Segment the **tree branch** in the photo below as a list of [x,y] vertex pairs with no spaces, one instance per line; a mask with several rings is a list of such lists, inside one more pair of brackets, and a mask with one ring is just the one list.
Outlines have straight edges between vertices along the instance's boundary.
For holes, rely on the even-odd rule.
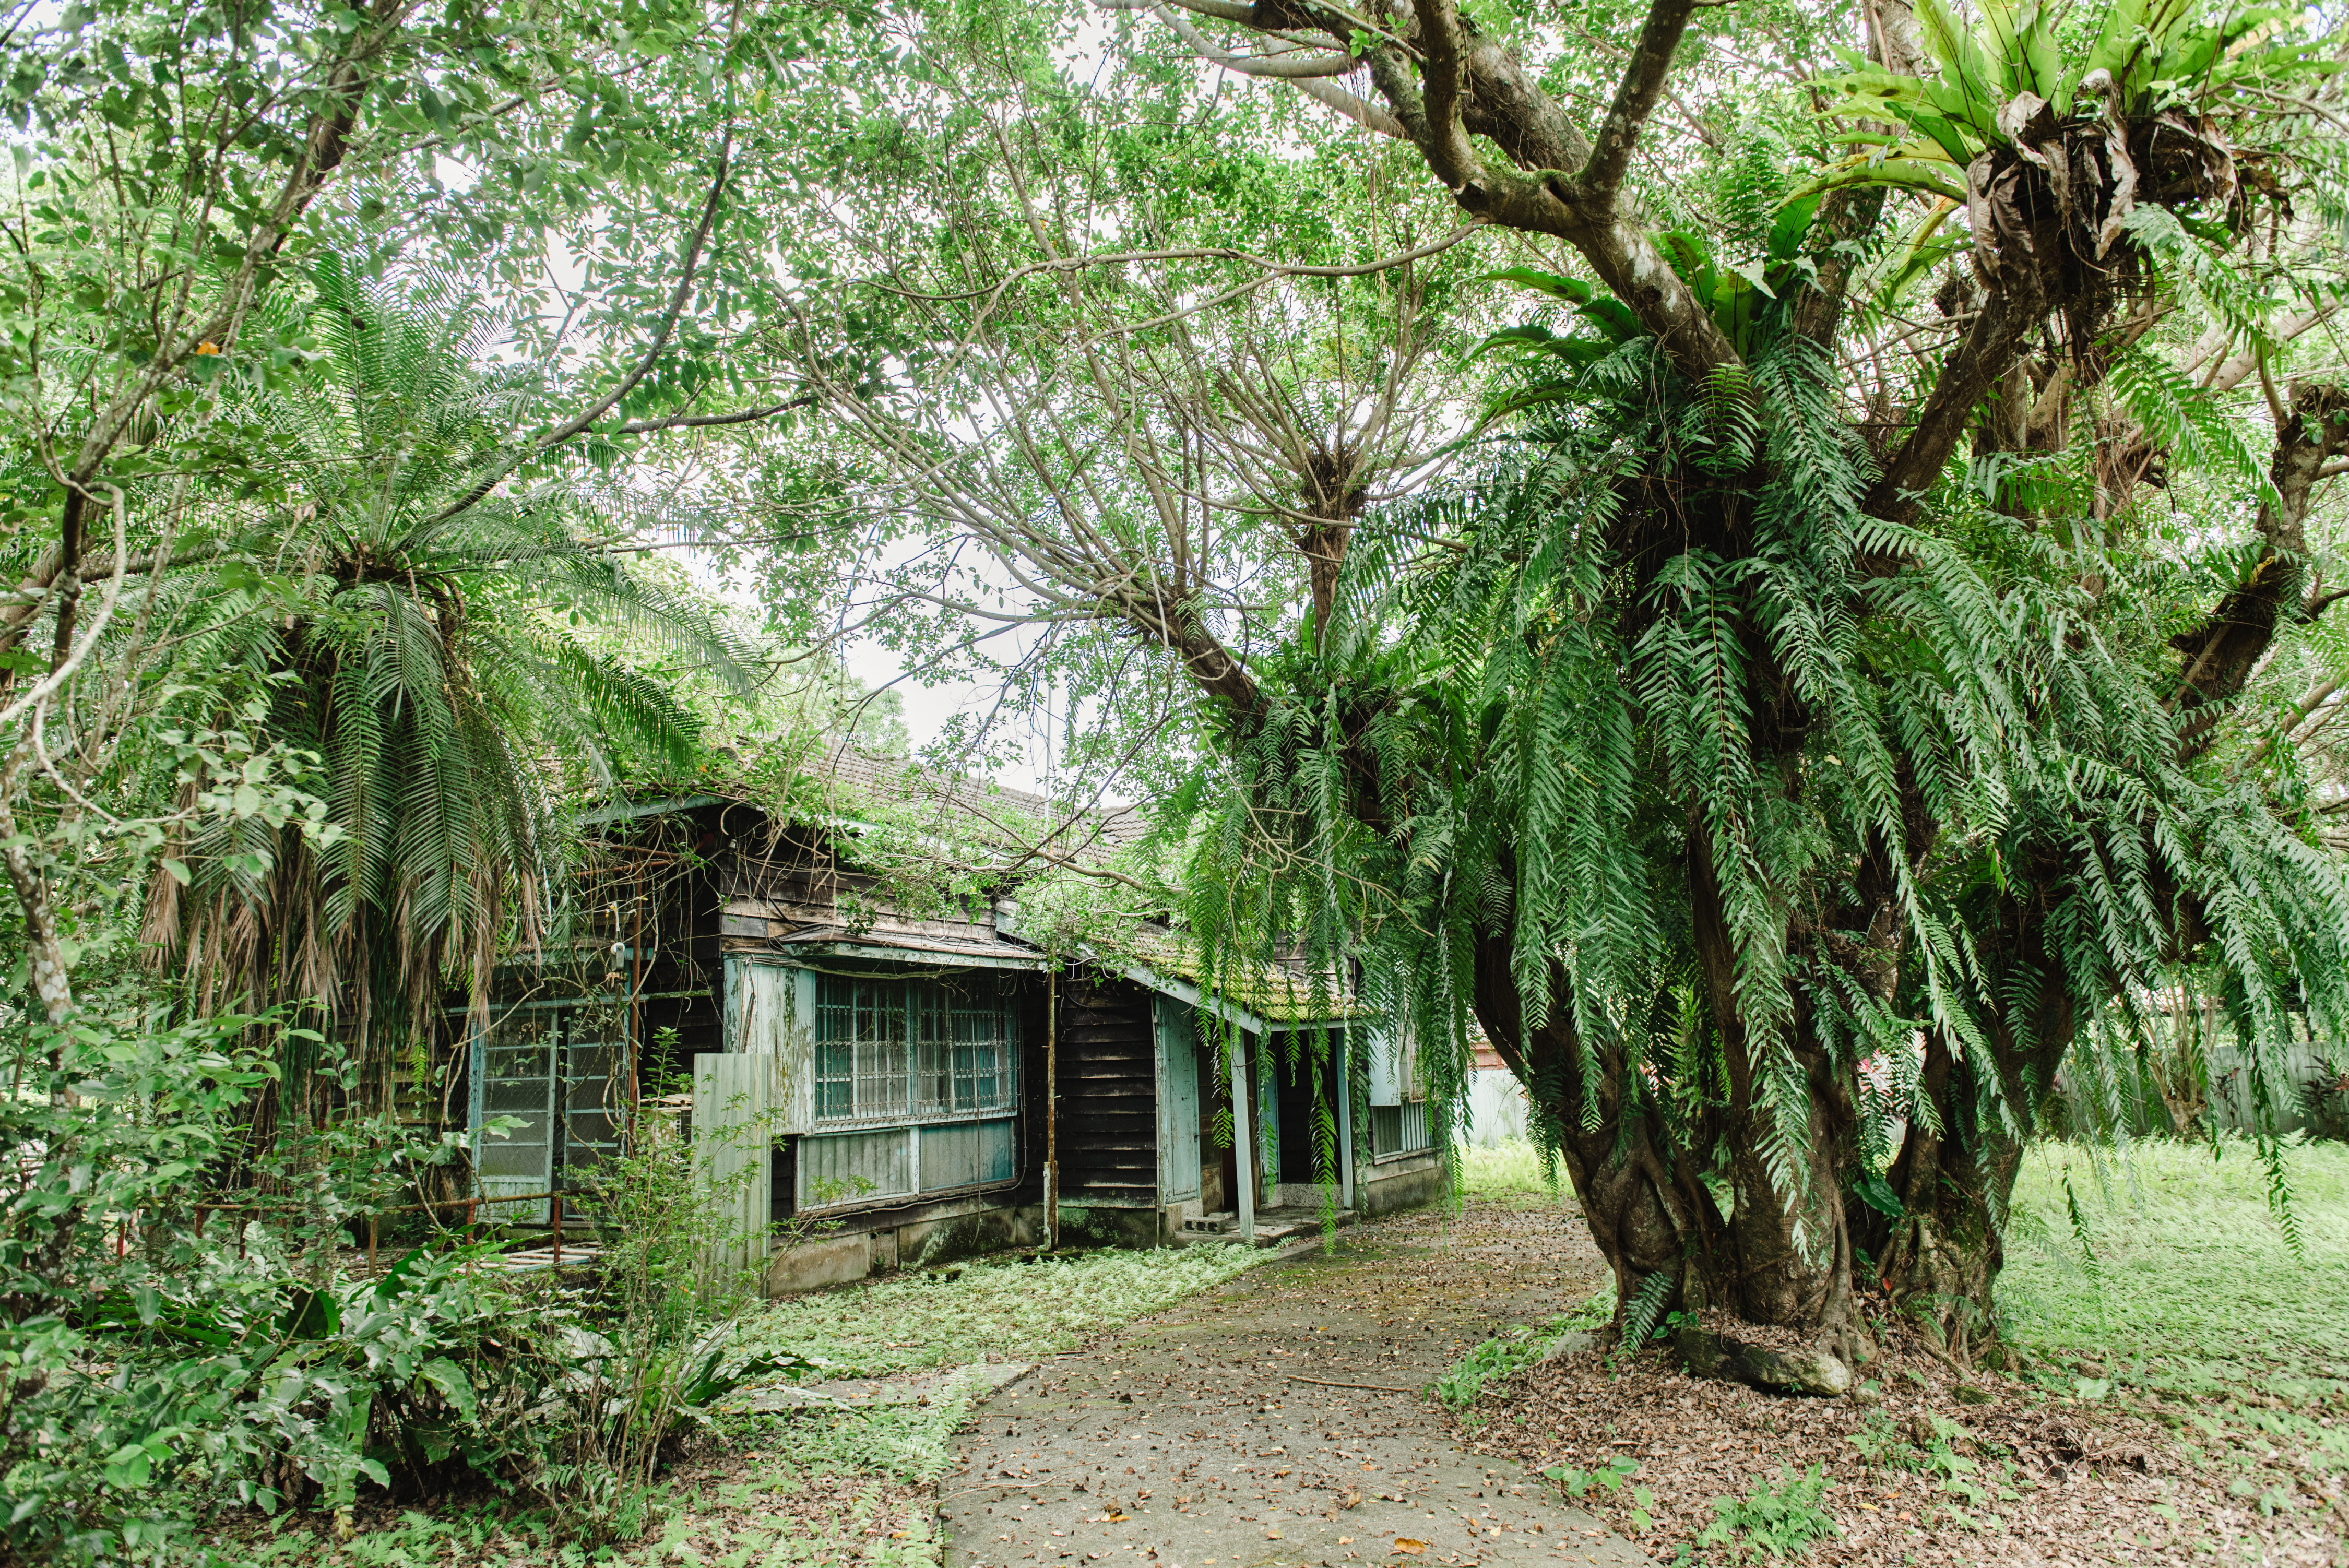
[[716,415],[689,416],[681,414],[658,419],[629,422],[609,433],[616,435],[655,433],[672,429],[713,428],[756,422],[781,413],[812,406],[817,400],[813,394],[802,394],[770,406]]
[[2328,459],[2349,444],[2349,392],[2331,385],[2301,384],[2292,390],[2290,417],[2279,431],[2271,473],[2273,494],[2259,510],[2263,549],[2243,584],[2228,594],[2202,626],[2170,639],[2187,665],[2170,705],[2186,717],[2178,737],[2181,757],[2189,758],[2209,749],[2226,703],[2240,692],[2273,639],[2287,605],[2299,608],[2301,563],[2305,552],[2302,526],[2315,484]]
[[2008,369],[2016,347],[2030,331],[2039,314],[2033,300],[2018,300],[2014,294],[2026,291],[2020,277],[2010,277],[2002,287],[1986,295],[1965,337],[1951,353],[1905,442],[1889,461],[1862,505],[1867,513],[1891,521],[1905,522],[1916,515],[1924,490],[1937,479],[1964,433],[1971,412]]
[[[1361,57],[1396,125],[1466,211],[1496,224],[1562,239],[1582,254],[1600,279],[1657,337],[1679,372],[1697,382],[1740,360],[1733,347],[1640,226],[1619,211],[1619,191],[1640,132],[1662,94],[1674,53],[1696,6],[1695,0],[1654,0],[1596,146],[1573,130],[1558,103],[1498,43],[1477,34],[1451,0],[1414,0],[1403,35],[1369,48]],[[1206,7],[1202,0],[1158,0],[1154,12],[1172,3],[1268,34],[1285,34],[1303,14],[1349,45],[1360,21],[1320,0],[1297,0],[1283,8],[1253,8],[1244,16]],[[1499,146],[1513,166],[1496,166],[1479,154],[1472,139],[1478,135]],[[1196,50],[1206,44],[1195,29],[1177,24],[1178,36]],[[1415,83],[1410,68],[1414,50],[1423,68]],[[1206,45],[1204,58],[1221,54]]]
[[691,293],[701,253],[718,218],[729,175],[732,129],[730,123],[720,141],[709,195],[681,253],[681,273],[651,343],[616,388],[569,422],[535,438],[527,448],[512,451],[459,498],[431,519],[435,524],[471,510],[531,457],[543,453],[580,434],[618,404],[648,374],[669,340]]
[[1656,106],[1678,46],[1696,7],[1693,0],[1655,0],[1589,156],[1575,181],[1583,200],[1613,206],[1640,131]]

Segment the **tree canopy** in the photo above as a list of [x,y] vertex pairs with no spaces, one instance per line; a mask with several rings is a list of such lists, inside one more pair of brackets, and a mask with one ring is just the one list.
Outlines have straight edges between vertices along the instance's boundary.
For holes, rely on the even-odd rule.
[[[1627,1326],[1677,1306],[1800,1328],[1841,1357],[1864,1352],[1853,1291],[1878,1283],[1963,1340],[1989,1309],[2008,1183],[2060,1075],[2125,1083],[2182,976],[2223,1005],[2262,1106],[2281,1107],[2280,1049],[2349,1009],[2335,557],[2349,406],[2340,377],[2343,35],[2330,15],[2129,0],[2100,9],[1889,4],[1848,15],[1782,5],[1130,1],[675,9],[156,8],[109,0],[23,17],[10,66],[0,539],[0,829],[33,992],[62,1025],[81,947],[131,903],[197,994],[415,1021],[532,932],[549,801],[697,765],[712,707],[754,699],[752,635],[657,553],[677,551],[761,599],[763,647],[832,682],[843,642],[876,640],[925,678],[997,682],[1003,713],[1051,721],[1071,792],[1152,804],[1159,860],[1119,875],[1226,963],[1298,950],[1362,985],[1454,1093],[1478,1036],[1519,1073],[1616,1275]],[[984,717],[939,746],[983,768]]]

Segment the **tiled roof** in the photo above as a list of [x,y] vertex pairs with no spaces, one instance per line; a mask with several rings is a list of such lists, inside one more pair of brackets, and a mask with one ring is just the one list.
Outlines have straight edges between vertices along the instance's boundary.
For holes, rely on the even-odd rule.
[[[1282,965],[1250,961],[1236,970],[1227,966],[1216,975],[1218,998],[1270,1024],[1285,1026],[1335,1022],[1368,1016],[1368,1011],[1327,980],[1317,988],[1312,975]],[[1104,960],[1117,954],[1129,955],[1154,973],[1202,989],[1206,965],[1190,934],[1154,924],[1139,924],[1119,932],[1113,939],[1101,944]]]
[[876,757],[843,747],[811,761],[802,771],[814,789],[810,803],[827,815],[854,819],[861,809],[877,806],[934,811],[942,830],[979,841],[1027,849],[1041,844],[1048,859],[1103,858],[1142,837],[1147,829],[1138,811],[1129,806],[1108,806],[1064,820],[1049,797],[963,776],[943,773],[909,759]]

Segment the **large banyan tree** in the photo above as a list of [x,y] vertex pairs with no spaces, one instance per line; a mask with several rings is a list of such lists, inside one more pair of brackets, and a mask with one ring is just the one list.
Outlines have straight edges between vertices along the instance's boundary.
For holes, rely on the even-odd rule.
[[[1188,915],[1210,954],[1300,948],[1362,982],[1453,1090],[1477,1031],[1518,1074],[1618,1284],[1619,1322],[1641,1335],[1672,1310],[1803,1330],[1823,1357],[1769,1375],[1833,1384],[1871,1341],[1864,1298],[1882,1290],[1965,1354],[1984,1351],[2007,1193],[2063,1068],[2127,1054],[2161,1026],[2160,987],[2191,966],[2220,998],[2262,1108],[2285,1104],[2284,1042],[2349,1014],[2349,890],[2322,830],[2337,789],[2299,745],[2337,691],[2313,662],[2327,588],[2319,499],[2349,452],[2349,393],[2294,374],[2335,309],[2340,148],[2329,50],[2293,13],[2203,14],[2186,0],[2070,8],[1875,5],[1855,11],[1846,69],[1802,87],[1772,138],[1706,119],[1731,72],[1688,36],[1694,0],[1657,0],[1619,46],[1532,8],[1462,11],[1449,0],[1119,0],[1161,46],[1310,97],[1363,141],[1409,150],[1471,223],[1521,241],[1498,279],[1534,315],[1486,340],[1505,388],[1442,467],[1416,449],[1368,476],[1353,464],[1396,400],[1341,402],[1292,488],[1210,459],[1226,376],[1143,407],[1154,333],[1193,356],[1275,254],[1091,218],[1017,170],[985,187],[1026,204],[990,232],[1040,250],[990,276],[892,275],[890,296],[968,314],[941,372],[1030,351],[1039,368],[978,433],[921,427],[809,364],[822,399],[885,459],[879,491],[986,547],[1059,616],[1092,615],[1163,648],[1200,694],[1214,775],[1185,840]],[[1305,554],[1288,637],[1269,642],[1198,565],[1209,517],[1271,519]],[[1204,257],[1238,274],[1143,311],[1104,275]],[[1290,344],[1319,333],[1308,294],[1433,250],[1400,240],[1384,261],[1288,267]],[[1060,310],[1130,311],[1067,326],[1059,361],[1004,325],[1024,289]],[[1085,371],[1108,402],[1088,443],[1037,435],[1082,396]],[[1661,112],[1700,130],[1685,165],[1644,166]],[[994,404],[939,384],[904,400],[953,415]],[[1195,160],[1203,109],[1159,132]],[[1638,189],[1705,222],[1651,222]],[[1130,518],[1104,475],[1134,471]]]
[[[2323,202],[2332,170],[2305,118],[2330,69],[2282,12],[2201,17],[2188,4],[2123,5],[2065,19],[1985,0],[1973,18],[1933,4],[1871,29],[1868,52],[1816,90],[1852,155],[1795,178],[1736,168],[1712,232],[1652,232],[1623,194],[1640,130],[1668,94],[1691,0],[1657,0],[1593,136],[1526,65],[1442,0],[1378,9],[1179,0],[1160,11],[1194,37],[1208,19],[1256,36],[1226,48],[1291,77],[1319,57],[1340,108],[1409,140],[1468,214],[1565,242],[1584,274],[1508,273],[1557,303],[1550,316],[1495,338],[1523,373],[1462,481],[1355,539],[1339,609],[1310,657],[1287,660],[1228,712],[1230,797],[1190,866],[1196,918],[1231,944],[1299,933],[1328,955],[1374,956],[1399,1017],[1430,1041],[1481,1030],[1525,1083],[1640,1335],[1671,1309],[1798,1328],[1840,1361],[1869,1352],[1859,1293],[1878,1286],[1965,1349],[1984,1349],[2007,1194],[2066,1059],[2144,1039],[2161,976],[2188,963],[2217,975],[2260,1104],[2287,1104],[2282,1047],[2296,1027],[2337,1030],[2349,1000],[2349,892],[2278,736],[2284,705],[2251,700],[2254,675],[2329,603],[2307,528],[2322,480],[2349,466],[2349,394],[2284,377],[2290,338],[2331,314],[2323,284],[2286,312],[2284,277],[2320,278],[2330,258],[2292,207]],[[1366,70],[1376,101],[1346,99],[1331,84],[1340,68]],[[1836,1383],[1844,1370],[1817,1360],[1779,1375]],[[2265,394],[2242,418],[2227,398],[2253,382]]]

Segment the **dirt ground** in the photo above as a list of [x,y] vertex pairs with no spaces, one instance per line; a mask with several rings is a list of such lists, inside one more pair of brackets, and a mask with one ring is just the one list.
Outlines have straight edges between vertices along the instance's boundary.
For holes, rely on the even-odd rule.
[[[2141,1417],[2056,1400],[2016,1379],[1976,1371],[1961,1379],[1929,1355],[1899,1344],[1862,1371],[1879,1390],[1871,1400],[1791,1398],[1691,1377],[1660,1353],[1617,1369],[1594,1350],[1558,1358],[1489,1391],[1461,1428],[1472,1450],[1538,1467],[1563,1462],[1588,1468],[1603,1454],[1631,1457],[1655,1500],[1646,1542],[1660,1549],[1689,1540],[1713,1519],[1713,1504],[1818,1466],[1830,1486],[1822,1501],[1837,1530],[1808,1554],[1813,1565],[1899,1563],[1907,1568],[1973,1568],[1979,1564],[2155,1564],[2220,1559],[2269,1564],[2334,1564],[2345,1562],[2338,1507],[2271,1516],[2229,1492],[2223,1477],[2183,1460],[2172,1433]],[[1620,1491],[1592,1502],[1618,1523],[1629,1515],[1630,1499]]]
[[[1804,1554],[1817,1568],[1872,1563],[1935,1568],[2231,1562],[2348,1565],[2338,1496],[2313,1512],[2264,1513],[2183,1455],[2175,1433],[2142,1417],[2055,1398],[2023,1378],[1954,1369],[1886,1323],[1886,1354],[1865,1368],[1862,1398],[1793,1398],[1691,1377],[1662,1353],[1619,1366],[1591,1348],[1560,1355],[1487,1388],[1469,1411],[1454,1416],[1423,1391],[1474,1345],[1513,1326],[1538,1324],[1583,1302],[1608,1275],[1572,1211],[1546,1204],[1472,1200],[1463,1219],[1423,1212],[1342,1233],[1338,1253],[1291,1256],[1041,1367],[985,1404],[957,1441],[958,1470],[939,1482],[941,1521],[953,1565],[1133,1563],[1138,1568],[1341,1568],[1349,1562],[1621,1564],[1676,1561],[1727,1501],[1819,1468],[1833,1531]],[[1616,1459],[1637,1462],[1636,1484],[1583,1492],[1575,1507],[1540,1472],[1557,1464],[1591,1471]]]
[[1456,1429],[1420,1390],[1474,1345],[1510,1324],[1540,1321],[1584,1301],[1607,1274],[1579,1224],[1559,1210],[1474,1202],[1464,1220],[1422,1212],[1342,1233],[1334,1256],[1317,1249],[1252,1271],[1158,1317],[1135,1324],[1090,1351],[1055,1359],[983,1405],[957,1444],[959,1468],[939,1482],[952,1565],[1131,1563],[1154,1568],[1297,1568],[1359,1563],[1636,1564],[1647,1555],[1506,1458],[1468,1453]]

